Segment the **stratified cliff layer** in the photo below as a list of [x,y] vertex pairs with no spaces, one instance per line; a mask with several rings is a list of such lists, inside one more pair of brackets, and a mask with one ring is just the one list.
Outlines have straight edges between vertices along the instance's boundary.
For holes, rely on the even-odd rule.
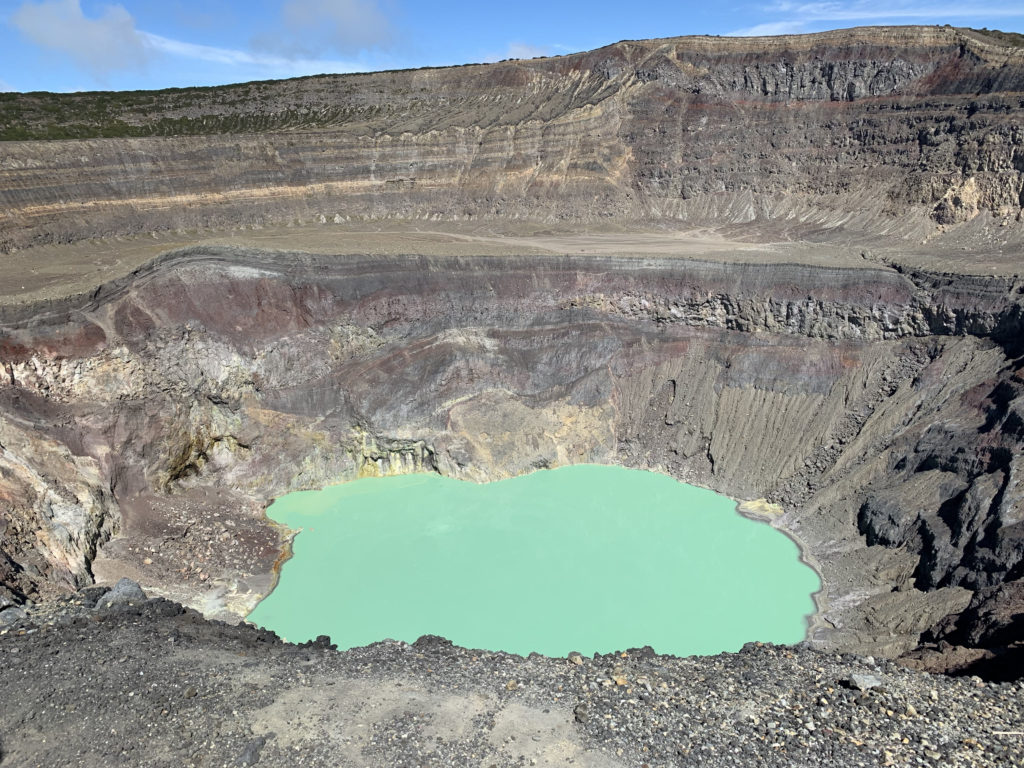
[[778,234],[922,238],[970,221],[988,244],[1005,241],[1009,225],[1019,244],[1024,144],[1019,118],[1024,97],[1024,48],[1006,47],[1000,40],[954,28],[862,28],[804,36],[743,39],[694,37],[618,43],[595,51],[554,58],[439,69],[324,77],[226,87],[129,94],[5,95],[0,100],[0,123],[6,136],[118,136],[71,141],[8,141],[0,154],[0,252],[44,243],[165,230],[382,219],[430,221],[673,222],[693,226],[763,223]]

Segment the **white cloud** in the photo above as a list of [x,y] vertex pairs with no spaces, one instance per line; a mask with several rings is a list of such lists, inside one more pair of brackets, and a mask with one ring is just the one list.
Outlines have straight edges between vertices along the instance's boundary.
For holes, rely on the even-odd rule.
[[545,57],[550,55],[550,48],[541,46],[537,46],[521,43],[514,42],[509,44],[507,54],[507,58],[520,59],[528,59],[538,57]]
[[312,59],[297,59],[276,55],[250,52],[184,42],[149,33],[141,32],[143,38],[152,49],[168,55],[197,60],[233,67],[243,67],[262,71],[266,77],[290,77],[311,74],[361,71],[366,68],[357,63],[348,61]]
[[[727,33],[732,36],[753,36],[809,33],[816,22],[836,23],[851,22],[907,22],[941,23],[959,18],[975,18],[1024,17],[1024,4],[991,2],[987,3],[967,2],[955,5],[924,1],[892,0],[886,4],[865,0],[813,2],[793,2],[789,0],[780,0],[763,9],[777,19]],[[821,28],[819,23],[813,29]]]
[[751,27],[740,29],[727,33],[728,36],[767,36],[793,34],[799,34],[806,31],[806,23],[799,21],[778,21],[759,24]]
[[82,11],[79,0],[47,0],[40,3],[25,2],[10,17],[10,22],[24,35],[38,45],[67,54],[80,66],[99,78],[112,71],[124,69],[138,69],[144,67],[148,58],[148,51],[143,36],[136,29],[133,17],[120,5],[108,5],[98,19],[87,18]]
[[[80,0],[45,0],[41,2],[25,2],[10,16],[10,22],[31,41],[43,47],[68,54],[77,65],[101,82],[107,74],[117,70],[140,70],[157,57],[168,56],[220,65],[227,70],[225,80],[236,78],[281,78],[313,74],[362,71],[366,66],[353,61],[259,51],[254,52],[192,43],[138,30],[131,15],[120,5],[108,5],[97,19],[87,18],[82,11]],[[340,24],[345,9],[362,13],[365,0],[347,0],[341,3],[332,3],[327,0],[290,0],[295,25],[304,20],[303,12],[312,13],[316,6],[332,7],[334,25]],[[378,21],[372,21],[360,29],[367,34],[378,27]],[[14,90],[6,84],[0,81],[0,90]],[[341,34],[335,30],[331,34],[335,39]]]

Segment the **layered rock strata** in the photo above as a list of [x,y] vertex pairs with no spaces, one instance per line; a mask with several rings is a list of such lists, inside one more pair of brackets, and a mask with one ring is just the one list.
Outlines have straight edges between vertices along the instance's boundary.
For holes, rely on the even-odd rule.
[[3,137],[84,136],[80,141],[6,141],[0,161],[0,253],[37,244],[165,230],[384,219],[423,221],[672,222],[696,226],[760,223],[810,237],[841,228],[848,236],[926,238],[945,228],[968,224],[992,242],[1005,240],[1008,225],[1020,244],[1024,147],[1019,118],[1024,90],[1024,49],[971,31],[946,27],[861,28],[813,35],[744,39],[693,37],[623,42],[586,53],[528,61],[132,94],[4,94],[0,107]]

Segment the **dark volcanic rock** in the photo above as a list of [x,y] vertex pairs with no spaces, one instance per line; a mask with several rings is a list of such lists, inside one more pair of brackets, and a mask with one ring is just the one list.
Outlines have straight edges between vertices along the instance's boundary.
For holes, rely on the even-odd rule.
[[960,614],[951,617],[936,629],[935,637],[953,644],[974,647],[1001,647],[1024,642],[1024,580],[1016,580],[977,591],[966,609]]

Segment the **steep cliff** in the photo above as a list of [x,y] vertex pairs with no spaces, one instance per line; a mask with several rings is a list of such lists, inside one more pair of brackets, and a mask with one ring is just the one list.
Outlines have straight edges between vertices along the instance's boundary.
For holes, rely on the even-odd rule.
[[528,61],[131,94],[2,95],[0,125],[6,137],[84,136],[82,141],[8,141],[0,154],[0,249],[161,230],[383,219],[497,222],[527,218],[550,222],[673,222],[697,226],[760,223],[801,236],[927,237],[947,227],[973,222],[983,229],[1010,223],[1019,243],[1024,139],[1019,123],[1024,79],[1024,51],[963,29],[909,27],[859,29],[802,36],[744,39],[696,37],[624,42],[582,54]]

